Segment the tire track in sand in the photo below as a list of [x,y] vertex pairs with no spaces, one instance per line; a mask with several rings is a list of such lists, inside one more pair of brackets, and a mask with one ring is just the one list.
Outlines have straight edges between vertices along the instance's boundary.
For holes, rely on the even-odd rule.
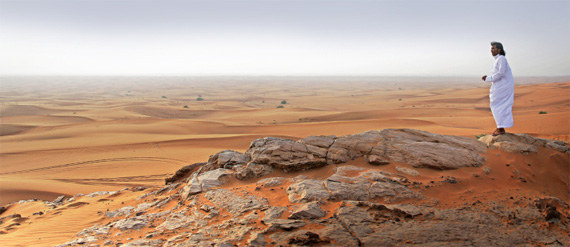
[[69,163],[61,165],[57,165],[38,168],[21,170],[17,171],[8,172],[0,173],[0,175],[5,175],[23,173],[42,171],[54,169],[71,167],[89,164],[105,163],[110,162],[117,162],[140,161],[145,161],[160,162],[172,164],[185,164],[188,162],[181,160],[169,158],[155,157],[127,157],[125,158],[115,158],[92,160],[79,162]]

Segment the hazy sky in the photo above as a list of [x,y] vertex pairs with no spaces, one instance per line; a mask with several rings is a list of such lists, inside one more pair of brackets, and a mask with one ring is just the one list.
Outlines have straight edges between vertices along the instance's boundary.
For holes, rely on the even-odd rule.
[[498,40],[504,44],[508,60],[515,76],[557,76],[570,74],[570,0],[500,1],[480,1],[464,0],[446,1],[414,0],[387,1],[247,0],[160,1],[132,0],[0,0],[0,75],[37,75],[417,75],[446,76],[482,76],[490,71],[493,61],[490,52],[490,41]]

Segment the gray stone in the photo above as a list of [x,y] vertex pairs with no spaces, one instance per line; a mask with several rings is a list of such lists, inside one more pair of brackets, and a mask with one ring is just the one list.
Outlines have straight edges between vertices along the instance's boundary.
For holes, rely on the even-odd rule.
[[236,170],[235,177],[241,180],[242,180],[261,177],[269,174],[273,172],[273,168],[269,165],[262,164],[258,164],[251,162],[246,165],[236,166],[232,169]]
[[455,169],[463,167],[477,167],[482,166],[485,162],[485,158],[475,151],[459,147],[444,143],[420,142],[413,142],[415,143],[395,144],[388,148],[387,155],[392,161],[409,164],[414,167],[424,167],[444,170],[445,169]]
[[263,219],[261,220],[266,221],[273,219],[279,218],[282,214],[288,208],[286,207],[281,207],[269,206],[265,211],[265,215]]
[[65,197],[65,195],[63,195],[58,197],[51,203],[58,204],[62,203]]
[[202,191],[205,191],[211,188],[219,186],[223,184],[227,181],[228,178],[232,176],[234,172],[231,170],[221,168],[203,173],[198,176],[198,181],[201,183],[202,187]]
[[215,170],[211,170],[200,174],[200,170],[196,172],[191,176],[187,185],[182,189],[182,193],[181,197],[184,199],[188,199],[189,196],[203,192],[215,187],[219,186],[225,183],[234,173],[234,171],[228,169],[220,168]]
[[299,220],[279,219],[272,219],[267,221],[263,221],[265,224],[269,226],[266,230],[266,232],[276,231],[274,230],[280,229],[288,231],[305,226],[308,224],[304,221]]
[[225,150],[215,154],[210,157],[206,166],[206,171],[221,168],[231,169],[233,166],[244,165],[248,162],[247,157],[243,154],[236,151],[230,150]]
[[391,197],[395,200],[407,199],[412,198],[416,198],[421,197],[415,193],[408,188],[402,185],[396,183],[390,182],[373,182],[369,189],[370,198],[374,199],[375,198],[380,198]]
[[291,219],[317,219],[325,216],[326,212],[322,209],[319,206],[317,202],[309,202],[311,203],[306,203],[302,205],[293,212],[288,218]]
[[175,230],[177,229],[186,227],[193,223],[197,220],[193,217],[178,213],[172,213],[165,219],[166,220],[155,229],[158,231],[162,231],[169,230],[167,231]]
[[148,225],[148,221],[147,217],[143,215],[144,216],[138,216],[130,218],[123,219],[112,223],[109,225],[112,227],[118,229],[122,231],[129,230],[134,230],[143,228],[147,226]]
[[131,213],[135,208],[131,206],[128,206],[112,211],[106,213],[105,216],[111,218],[124,215],[129,216]]
[[330,195],[327,191],[324,185],[322,180],[312,179],[308,179],[306,180],[302,180],[290,185],[287,189],[287,194],[289,201],[293,203],[314,201],[330,199]]
[[349,183],[334,181],[328,179],[324,182],[330,194],[330,199],[338,201],[343,200],[354,200],[358,201],[370,199],[369,198],[368,190],[371,184],[367,181],[363,181],[354,183]]
[[485,144],[489,147],[493,148],[497,148],[507,152],[516,153],[535,153],[539,151],[539,147],[544,147],[553,149],[563,153],[570,153],[570,146],[567,144],[561,141],[538,138],[525,134],[517,134],[507,133],[502,135],[496,136],[485,136],[479,139],[479,141]]
[[233,215],[240,215],[245,212],[255,209],[260,209],[265,207],[269,204],[267,199],[254,196],[248,196],[242,197],[235,194],[228,190],[224,189],[214,189],[216,190],[211,190],[205,193],[204,197],[209,200],[215,205],[221,208],[224,208]]
[[322,157],[318,152],[312,153],[305,144],[288,139],[268,137],[260,139],[254,140],[246,152],[248,159],[255,163],[269,165],[275,168],[284,170],[286,172],[304,170],[319,167],[326,165],[326,157]]
[[120,246],[125,247],[145,246],[149,246],[158,247],[163,245],[164,240],[159,239],[155,240],[139,239],[134,241],[133,241],[123,245]]
[[322,148],[328,149],[335,141],[336,136],[310,136],[300,140],[300,142],[309,145]]
[[248,240],[248,246],[256,247],[260,247],[267,246],[268,243],[266,241],[263,233],[259,232],[253,232],[255,233],[251,233],[250,237]]
[[401,166],[396,166],[396,170],[402,173],[407,174],[412,176],[416,176],[419,175],[419,172],[416,170],[408,168],[400,167]]
[[255,184],[259,187],[270,187],[280,185],[282,184],[283,180],[285,180],[285,178],[283,177],[273,177],[269,178],[265,178],[260,180]]

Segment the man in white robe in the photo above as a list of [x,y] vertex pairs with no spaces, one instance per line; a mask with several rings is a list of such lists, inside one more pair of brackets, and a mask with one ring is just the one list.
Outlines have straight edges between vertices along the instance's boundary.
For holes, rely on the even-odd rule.
[[504,128],[508,128],[514,125],[513,121],[512,108],[514,100],[514,81],[511,69],[505,57],[505,52],[501,43],[497,42],[491,42],[491,52],[495,60],[490,76],[486,75],[482,77],[483,81],[492,82],[490,89],[490,106],[497,128],[492,134],[494,136],[500,135],[506,133]]

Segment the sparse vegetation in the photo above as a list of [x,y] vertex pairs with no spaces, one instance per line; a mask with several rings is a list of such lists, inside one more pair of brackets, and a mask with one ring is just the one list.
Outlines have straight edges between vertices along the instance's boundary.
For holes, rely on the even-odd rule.
[[186,105],[184,105],[184,108],[190,108]]
[[281,103],[282,104],[287,104],[287,101],[286,100],[282,100]]
[[199,101],[203,101],[204,99],[203,98],[199,96],[196,100]]
[[279,105],[279,106],[276,107],[278,108],[284,108],[284,106],[283,105]]
[[539,114],[547,114],[547,112],[545,111],[540,111]]
[[162,96],[162,98],[166,99],[167,97],[166,96]]
[[399,100],[400,101],[402,101],[401,97]]
[[483,133],[479,135],[475,135],[476,140],[477,139],[481,139],[479,138],[483,137],[487,135]]

